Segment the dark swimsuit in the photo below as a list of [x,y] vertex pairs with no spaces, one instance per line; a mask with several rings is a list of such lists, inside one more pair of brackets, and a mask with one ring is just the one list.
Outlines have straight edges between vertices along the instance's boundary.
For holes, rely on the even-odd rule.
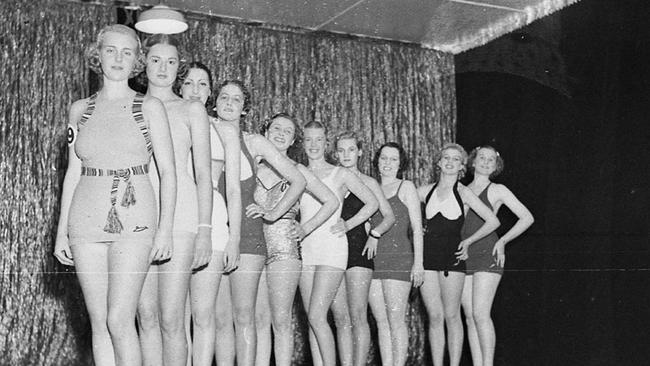
[[[443,271],[446,276],[449,271],[462,272],[464,273],[466,268],[465,261],[458,260],[456,256],[461,239],[460,235],[464,220],[464,206],[457,189],[457,181],[453,187],[453,194],[461,210],[461,215],[457,218],[452,220],[443,216],[442,212],[438,212],[431,218],[427,218],[425,234],[424,235],[424,269],[434,271]],[[437,186],[437,182],[428,194],[425,201],[425,205],[428,205],[430,199]]]
[[[240,131],[239,139],[240,137],[241,150],[245,157],[252,171],[252,176],[245,179],[240,180],[241,188],[242,216],[240,243],[240,254],[247,254],[258,255],[266,257],[266,248],[263,230],[263,222],[262,218],[250,218],[245,215],[245,208],[251,204],[255,203],[254,194],[257,183],[257,165],[249,151],[244,141],[243,135]],[[219,191],[225,193],[225,175],[222,174],[219,181]]]
[[[366,255],[362,255],[362,252],[365,247],[368,237],[365,227],[365,222],[346,232],[349,247],[348,248],[348,257],[347,268],[349,269],[353,267],[361,267],[370,269],[374,269],[374,264],[372,259],[368,259]],[[344,200],[342,207],[341,216],[342,220],[347,220],[357,214],[364,204],[357,196],[350,192]]]
[[[497,234],[493,231],[488,235],[469,246],[467,264],[467,274],[471,275],[477,272],[490,272],[499,274],[503,274],[503,267],[498,265],[496,259],[492,254],[495,244],[499,238]],[[461,239],[465,240],[477,231],[485,222],[471,209],[467,213],[464,224],[461,231]],[[489,185],[480,193],[479,197],[483,203],[487,205],[492,211],[493,207],[490,203],[487,195]]]

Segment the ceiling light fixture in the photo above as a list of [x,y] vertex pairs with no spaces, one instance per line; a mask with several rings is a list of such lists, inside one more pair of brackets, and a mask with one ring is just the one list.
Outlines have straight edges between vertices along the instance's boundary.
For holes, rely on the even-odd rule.
[[156,34],[154,33],[172,34],[181,33],[188,29],[188,25],[183,15],[179,12],[170,8],[164,4],[159,4],[148,10],[141,13],[135,26],[136,29],[145,33]]

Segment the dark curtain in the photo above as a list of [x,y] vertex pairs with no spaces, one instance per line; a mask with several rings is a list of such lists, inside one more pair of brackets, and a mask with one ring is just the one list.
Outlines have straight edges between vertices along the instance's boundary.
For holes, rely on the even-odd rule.
[[83,55],[84,47],[90,43],[100,27],[113,21],[114,10],[101,6],[82,6],[63,1],[42,1],[18,0],[0,2],[0,79],[3,83],[0,101],[0,169],[2,173],[0,181],[0,242],[2,246],[0,261],[2,272],[0,279],[0,348],[2,352],[0,365],[61,365],[90,364],[90,334],[85,309],[74,274],[57,263],[52,254],[57,222],[60,191],[66,163],[65,127],[67,123],[67,110],[70,103],[88,94],[88,72]]
[[[649,358],[650,320],[647,297],[650,292],[648,230],[648,85],[650,37],[646,2],[583,1],[551,16],[550,22],[561,25],[562,32],[557,39],[559,56],[565,61],[568,84],[566,90],[520,74],[470,72],[457,75],[458,141],[469,148],[482,144],[491,144],[501,150],[507,168],[497,181],[506,184],[533,212],[537,221],[527,233],[508,245],[506,271],[494,302],[494,315],[497,334],[496,365],[644,365]],[[466,64],[476,64],[487,54],[501,54],[504,42],[495,42],[461,55]],[[515,218],[506,210],[501,210],[502,231],[510,228]],[[527,68],[545,70],[547,58],[531,59]],[[526,26],[519,33],[532,34]],[[503,64],[518,60],[503,59]]]
[[[4,83],[0,105],[1,170],[0,239],[2,243],[0,289],[0,346],[4,352],[0,364],[25,365],[86,365],[91,363],[90,327],[74,271],[61,265],[51,256],[58,217],[60,190],[66,166],[65,126],[68,104],[89,94],[92,77],[83,57],[83,50],[94,38],[101,27],[115,21],[116,7],[59,0],[28,1],[16,0],[0,2],[0,78]],[[331,136],[344,129],[354,129],[367,140],[362,169],[368,172],[372,154],[379,144],[390,140],[402,143],[413,159],[406,176],[418,182],[430,180],[432,171],[431,156],[442,143],[453,139],[455,134],[455,92],[452,56],[408,45],[319,34],[301,34],[234,23],[224,23],[217,18],[190,17],[190,29],[182,38],[191,58],[203,61],[215,71],[217,80],[239,78],[252,87],[253,109],[246,121],[246,129],[256,130],[260,121],[274,112],[285,111],[296,115],[303,123],[318,119],[329,125]],[[414,296],[409,315],[411,342],[409,364],[425,363],[424,323],[418,298]],[[296,308],[298,331],[295,365],[310,363],[303,310]],[[378,363],[379,356],[374,345],[369,363]]]

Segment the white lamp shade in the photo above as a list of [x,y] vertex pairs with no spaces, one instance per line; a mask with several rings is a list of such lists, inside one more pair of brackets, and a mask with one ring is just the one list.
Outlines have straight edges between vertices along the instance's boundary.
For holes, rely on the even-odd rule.
[[179,12],[175,11],[164,5],[157,5],[152,8],[141,13],[135,26],[136,29],[144,33],[157,34],[155,33],[172,34],[181,33],[188,29],[188,25],[185,20],[184,16]]

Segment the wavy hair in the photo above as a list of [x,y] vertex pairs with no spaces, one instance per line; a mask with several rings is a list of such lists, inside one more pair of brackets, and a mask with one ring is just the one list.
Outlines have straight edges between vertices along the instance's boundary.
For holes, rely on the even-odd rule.
[[[243,95],[244,99],[243,103],[242,116],[248,114],[251,109],[251,96],[250,92],[243,82],[239,80],[235,79],[229,79],[224,81],[217,87],[215,95],[215,100],[221,92],[224,87],[228,85],[234,85],[238,87],[241,91]],[[215,106],[216,108],[216,101]]]
[[[186,54],[179,41],[174,35],[166,34],[153,34],[145,39],[143,43],[143,52],[145,56],[145,61],[147,55],[153,46],[160,44],[169,45],[175,47],[178,55],[179,63],[174,83],[171,89],[177,94],[179,94],[181,80],[185,78],[188,70],[185,55]],[[146,74],[146,67],[138,76],[137,81],[144,86],[148,85],[148,78]]]
[[495,171],[490,174],[489,178],[494,178],[501,174],[504,169],[505,165],[504,161],[499,152],[493,147],[489,145],[484,145],[482,146],[478,146],[473,149],[469,155],[467,165],[469,172],[473,174],[474,170],[474,162],[480,149],[488,149],[493,150],[496,156],[495,167]]
[[88,46],[85,51],[85,55],[89,68],[97,74],[97,75],[102,76],[103,74],[100,57],[100,50],[103,44],[105,35],[112,32],[130,36],[137,42],[136,59],[134,67],[129,76],[129,78],[135,77],[145,69],[146,65],[146,60],[141,41],[134,30],[124,25],[118,24],[114,24],[106,26],[100,30],[95,41]]
[[265,136],[270,127],[271,127],[277,118],[284,118],[292,122],[294,126],[294,142],[289,147],[287,151],[287,156],[291,159],[299,163],[303,163],[307,161],[303,147],[303,137],[302,130],[299,123],[296,118],[289,114],[284,112],[280,112],[265,120],[263,124],[260,126],[259,133]]
[[440,171],[441,170],[438,164],[442,157],[443,152],[447,150],[452,149],[460,152],[462,159],[462,163],[461,161],[462,166],[460,172],[459,170],[458,179],[460,179],[464,177],[467,170],[468,155],[465,149],[460,145],[456,143],[445,143],[439,151],[437,151],[434,157],[434,167],[437,181],[439,179]]
[[377,178],[381,183],[381,174],[379,174],[379,170],[378,166],[379,158],[383,149],[387,147],[394,148],[398,150],[399,156],[399,165],[396,177],[399,179],[403,179],[404,172],[407,168],[409,164],[409,159],[404,149],[401,145],[396,142],[387,142],[382,145],[379,148],[375,153],[372,162],[373,168],[377,173]]

